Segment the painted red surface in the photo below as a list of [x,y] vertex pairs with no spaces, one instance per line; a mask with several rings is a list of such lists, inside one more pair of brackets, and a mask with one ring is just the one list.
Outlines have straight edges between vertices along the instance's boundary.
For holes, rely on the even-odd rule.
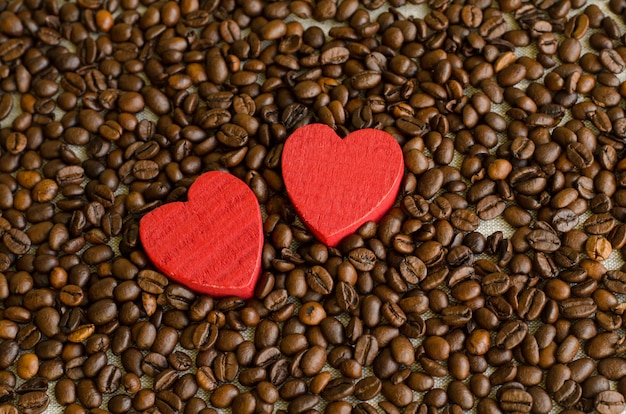
[[215,296],[237,296],[243,298],[251,298],[260,273],[263,242],[262,218],[257,199],[245,183],[230,174],[219,172],[209,172],[200,176],[188,191],[188,201],[166,204],[145,215],[140,221],[140,236],[145,250],[155,266],[171,279],[201,293],[205,293]]
[[298,129],[286,141],[282,154],[282,174],[288,194],[302,221],[319,240],[330,246],[335,246],[346,236],[354,232],[364,223],[371,220],[376,221],[394,204],[404,172],[403,154],[399,145],[391,135],[383,131],[372,129],[365,129],[354,132],[342,139],[328,126],[321,124],[311,124]]

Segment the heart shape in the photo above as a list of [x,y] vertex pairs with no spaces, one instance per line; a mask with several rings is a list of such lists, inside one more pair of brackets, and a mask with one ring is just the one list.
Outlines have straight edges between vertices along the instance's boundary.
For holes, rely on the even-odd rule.
[[395,202],[404,172],[404,164],[402,150],[394,138],[383,130],[365,129],[354,132],[342,139],[329,127],[323,124],[310,124],[295,131],[286,141],[282,154],[282,175],[288,195],[301,219],[316,237],[328,246],[335,246],[346,236],[354,232],[366,221],[378,221]]
[[172,279],[198,292],[218,296],[237,296],[243,298],[251,298],[260,273],[263,242],[262,216],[256,197],[246,184],[230,174],[222,172],[209,172],[200,176],[188,190],[188,202],[177,202],[164,205],[145,215],[140,222],[140,237],[145,250],[155,266]]

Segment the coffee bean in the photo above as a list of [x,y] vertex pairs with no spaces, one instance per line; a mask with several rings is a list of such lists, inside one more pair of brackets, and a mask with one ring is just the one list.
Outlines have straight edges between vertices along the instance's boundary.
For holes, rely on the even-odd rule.
[[615,391],[606,390],[601,392],[597,394],[594,400],[595,409],[600,413],[615,413],[620,411],[624,409],[624,399],[623,395]]
[[538,229],[530,232],[526,237],[528,242],[531,247],[539,251],[546,252],[552,252],[557,250],[560,246],[560,241],[557,235],[549,230]]
[[451,326],[461,326],[472,317],[472,311],[468,307],[461,305],[457,305],[455,306],[451,306],[447,308],[442,311],[442,318],[444,323]]
[[299,319],[303,324],[308,325],[316,325],[320,323],[326,316],[326,312],[320,304],[316,302],[311,302],[304,304],[299,312]]
[[139,272],[137,282],[138,286],[145,292],[155,294],[159,294],[163,293],[168,282],[166,278],[161,274],[157,272],[150,270],[146,269]]
[[364,378],[356,383],[355,387],[354,394],[358,399],[362,401],[366,401],[370,400],[374,398],[381,392],[382,388],[382,382],[378,378],[374,376]]
[[341,309],[348,311],[355,309],[358,306],[359,300],[358,294],[352,286],[348,283],[342,281],[338,285],[336,291],[336,297],[338,305]]
[[312,291],[322,294],[328,294],[332,291],[334,284],[332,278],[326,269],[320,266],[313,266],[306,274],[306,278],[307,284]]
[[45,411],[49,405],[50,400],[48,396],[45,392],[39,391],[33,391],[20,395],[17,402],[17,406],[20,410],[25,412],[40,413]]
[[348,397],[354,393],[355,387],[353,381],[347,378],[341,378],[341,377],[330,381],[322,392],[321,395],[325,400],[330,401],[338,401],[344,399]]
[[170,103],[165,94],[158,89],[151,86],[147,86],[141,89],[141,94],[146,104],[155,114],[160,115],[165,115],[170,111],[171,107]]
[[508,411],[530,412],[531,407],[533,402],[532,396],[527,392],[520,389],[510,388],[503,391],[500,396],[499,400],[499,404],[502,409]]
[[24,254],[29,250],[31,246],[31,242],[27,234],[22,231],[18,229],[9,229],[3,236],[3,240],[4,244],[9,251],[15,254]]
[[624,67],[624,60],[615,50],[611,49],[604,49],[599,52],[599,57],[602,64],[606,69],[613,73],[619,73]]
[[597,235],[592,235],[587,241],[585,245],[585,251],[590,258],[594,260],[603,261],[607,259],[611,255],[612,251],[612,247],[609,241],[605,238]]
[[626,287],[625,283],[626,281],[626,273],[618,270],[611,270],[606,272],[604,276],[604,283],[607,288],[612,292],[619,293],[625,291]]
[[452,225],[459,230],[463,231],[467,231],[471,232],[477,229],[479,224],[479,218],[476,214],[469,210],[464,209],[460,209],[453,212],[450,218]]
[[495,342],[497,346],[506,349],[511,349],[518,345],[518,344],[522,342],[528,331],[528,326],[524,323],[520,321],[516,321],[514,322],[510,322],[503,325],[496,336]]
[[503,200],[498,197],[499,196],[491,195],[480,200],[476,207],[479,218],[483,220],[490,220],[496,217],[500,216],[506,207],[506,205]]
[[593,301],[588,298],[578,299],[572,298],[566,300],[562,302],[561,306],[561,310],[564,316],[570,318],[583,318],[593,313],[597,309],[597,305]]
[[[118,3],[46,6],[46,18],[62,22],[41,24],[42,4],[29,3],[0,14],[0,29],[5,37],[2,50],[0,118],[8,121],[0,143],[6,152],[0,161],[1,220],[0,295],[4,302],[0,365],[29,380],[19,386],[20,396],[46,389],[35,381],[40,375],[61,385],[55,397],[73,411],[101,408],[101,394],[115,393],[105,407],[116,413],[130,410],[199,411],[211,406],[243,412],[307,411],[327,401],[328,412],[375,412],[374,404],[345,402],[349,394],[364,402],[376,398],[384,412],[444,410],[551,412],[552,402],[584,411],[613,412],[624,405],[618,394],[598,395],[620,388],[620,365],[608,363],[621,351],[619,294],[626,292],[620,270],[607,259],[624,246],[624,181],[619,157],[626,128],[619,102],[626,90],[615,75],[624,68],[618,19],[624,8],[613,0],[606,11],[580,1],[525,3],[506,0],[491,8],[484,1],[461,5],[430,1],[422,18],[406,20],[395,9],[372,15],[382,1],[241,3],[168,2],[139,9],[133,0]],[[162,203],[184,201],[188,187],[202,170],[225,169],[246,181],[267,213],[263,269],[254,300],[212,299],[171,283],[151,265],[140,244],[138,218]],[[295,128],[317,121],[330,125],[343,138],[356,129],[375,128],[390,132],[402,148],[407,169],[396,207],[347,238],[336,248],[323,246],[296,221],[297,215],[284,192],[280,171],[281,146]],[[481,222],[501,217],[514,228],[481,235]],[[518,49],[536,40],[538,55],[519,57]],[[21,93],[21,113],[12,117],[13,92]],[[193,396],[198,386],[212,393],[207,402]],[[141,389],[139,376],[152,377],[153,389]],[[507,101],[509,121],[492,103]],[[334,26],[326,34],[310,17]],[[122,356],[121,364],[106,357],[108,349]],[[432,376],[451,376],[437,389]],[[334,383],[326,362],[343,376]],[[416,351],[409,339],[427,336]],[[426,393],[414,403],[408,389]],[[9,400],[16,393],[15,380],[6,389]],[[538,325],[536,335],[527,334],[530,323]],[[199,355],[175,350],[177,343]],[[411,368],[417,359],[425,373]],[[506,27],[513,18],[520,27]]]
[[372,270],[376,262],[376,258],[372,251],[368,249],[362,248],[357,248],[349,253],[348,257],[350,261],[357,270],[363,271],[367,271]]

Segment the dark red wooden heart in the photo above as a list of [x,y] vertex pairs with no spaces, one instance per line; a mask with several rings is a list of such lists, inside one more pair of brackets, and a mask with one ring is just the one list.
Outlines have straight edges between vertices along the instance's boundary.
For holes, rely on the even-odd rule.
[[263,242],[262,218],[257,200],[253,193],[242,181],[231,175],[223,172],[209,172],[200,176],[189,189],[187,202],[177,202],[164,205],[145,215],[140,222],[140,236],[144,249],[156,267],[173,280],[198,292],[218,296],[237,296],[243,298],[251,297],[260,273]]
[[401,148],[391,135],[383,131],[372,129],[365,129],[354,132],[342,139],[328,126],[321,124],[311,124],[298,129],[287,139],[282,154],[282,173],[287,192],[301,219],[316,237],[326,245],[335,246],[346,236],[354,232],[364,223],[371,220],[376,221],[394,204],[404,172],[403,156]]

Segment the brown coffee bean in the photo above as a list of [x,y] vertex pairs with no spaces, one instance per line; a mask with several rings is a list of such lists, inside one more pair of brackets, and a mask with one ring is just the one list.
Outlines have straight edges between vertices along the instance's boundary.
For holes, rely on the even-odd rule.
[[529,412],[533,402],[532,396],[527,392],[522,389],[510,388],[503,391],[502,392],[499,399],[499,404],[502,409],[508,411]]
[[585,245],[585,251],[590,258],[594,260],[603,261],[607,259],[611,255],[612,251],[612,247],[610,243],[606,238],[596,235],[592,235],[587,241]]
[[27,412],[39,413],[45,411],[49,405],[50,400],[47,394],[43,391],[33,391],[20,395],[17,401],[17,406],[20,411]]
[[376,262],[376,258],[372,251],[368,249],[364,248],[358,248],[353,250],[349,253],[348,258],[353,265],[357,270],[363,271],[367,271],[372,270]]
[[539,251],[547,252],[551,252],[555,251],[559,248],[561,243],[557,235],[549,230],[538,229],[536,230],[532,230],[526,237],[527,241],[531,247]]
[[[620,103],[626,89],[619,77],[626,58],[617,16],[625,11],[623,1],[608,1],[606,10],[579,0],[449,4],[438,0],[425,1],[423,17],[408,19],[401,14],[405,1],[393,0],[388,11],[381,1],[261,2],[169,1],[142,6],[135,0],[98,2],[81,0],[76,4],[9,4],[1,14],[0,119],[7,119],[0,140],[4,152],[0,160],[0,297],[4,304],[0,326],[0,400],[5,411],[44,412],[49,404],[47,381],[56,381],[54,397],[70,412],[111,411],[211,412],[224,408],[243,413],[252,412],[363,412],[552,412],[554,403],[583,412],[617,412],[624,408],[620,294],[626,293],[626,279],[611,257],[626,244],[623,144],[626,123]],[[185,200],[193,180],[204,171],[226,169],[249,185],[266,214],[262,269],[253,299],[213,298],[172,282],[152,265],[141,244],[141,217],[162,204]],[[328,124],[342,140],[357,129],[374,128],[388,132],[400,145],[407,170],[398,194],[397,205],[333,247],[321,244],[300,222],[280,176],[281,149],[293,130],[314,122]],[[512,228],[483,234],[483,219],[499,225],[501,216]],[[529,57],[518,52],[535,41],[538,53]],[[210,392],[207,402],[195,396],[198,387]],[[326,370],[327,363],[341,374],[337,379]],[[20,96],[18,115],[14,115],[14,96]]]
[[620,411],[624,409],[625,404],[623,395],[615,391],[606,390],[597,394],[594,400],[595,409],[600,413],[615,413]]
[[311,290],[320,294],[329,294],[332,290],[334,285],[333,280],[331,276],[326,269],[320,266],[314,266],[306,272],[306,278],[307,284]]
[[303,324],[308,325],[318,325],[326,316],[326,312],[320,304],[316,302],[310,302],[305,304],[300,308],[299,315],[299,319]]

